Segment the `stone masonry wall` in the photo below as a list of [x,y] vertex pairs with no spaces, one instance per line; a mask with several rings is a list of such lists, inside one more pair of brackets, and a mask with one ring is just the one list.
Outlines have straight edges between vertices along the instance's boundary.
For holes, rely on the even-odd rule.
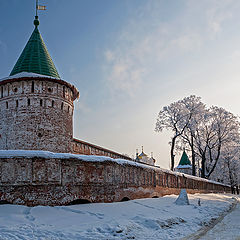
[[73,139],[72,144],[72,153],[76,154],[91,155],[107,156],[113,158],[119,158],[123,159],[132,160],[131,158],[125,155],[121,154],[115,152],[93,144],[82,141],[77,139]]
[[131,199],[151,197],[159,197],[168,194],[178,194],[181,188],[186,188],[189,193],[204,192],[217,192],[230,191],[229,187],[219,184],[215,184],[206,180],[202,180],[199,178],[178,174],[174,174],[156,167],[146,167],[143,165],[133,165],[129,160],[124,163],[120,163],[107,159],[105,161],[87,160],[89,161],[72,158],[66,159],[54,158],[48,159],[37,157],[28,158],[18,157],[11,158],[0,158],[0,202],[5,201],[16,204],[23,204],[31,206],[40,205],[65,205],[77,200],[86,200],[90,202],[107,202],[120,201],[124,199]]
[[15,81],[0,85],[0,149],[6,150],[11,149],[40,150],[46,150],[56,152],[71,152],[71,144],[73,132],[72,127],[73,103],[73,94],[70,88],[64,85],[50,81],[38,79],[35,80]]

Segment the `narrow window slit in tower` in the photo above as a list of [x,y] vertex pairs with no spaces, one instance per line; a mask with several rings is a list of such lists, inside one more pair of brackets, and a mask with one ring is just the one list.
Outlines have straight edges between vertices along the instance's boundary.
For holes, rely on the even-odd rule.
[[18,108],[19,104],[18,100],[16,100],[16,108]]
[[68,112],[69,114],[70,107],[68,105]]
[[28,106],[30,106],[30,99],[28,99]]
[[52,99],[52,107],[54,107],[54,101]]
[[61,104],[61,110],[63,110],[63,101]]
[[8,102],[6,102],[6,109],[8,109]]
[[1,87],[1,99],[3,96],[3,87]]
[[43,100],[41,98],[40,100],[40,106],[44,105],[43,104]]
[[63,86],[63,96],[65,99],[65,86]]
[[31,92],[34,93],[34,81],[32,81]]

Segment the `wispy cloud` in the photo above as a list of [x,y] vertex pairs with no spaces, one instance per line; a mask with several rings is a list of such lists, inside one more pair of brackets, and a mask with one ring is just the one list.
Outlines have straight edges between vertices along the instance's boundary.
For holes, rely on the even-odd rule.
[[[144,6],[140,6],[133,14],[133,16],[117,35],[113,46],[106,49],[104,66],[107,74],[107,82],[113,92],[124,93],[133,96],[142,85],[145,80],[150,81],[149,77],[154,75],[158,77],[161,73],[158,67],[167,62],[171,62],[171,59],[182,58],[187,54],[201,49],[205,42],[213,39],[216,34],[220,33],[225,22],[232,17],[233,1],[229,0],[195,1],[189,0],[183,1],[183,7],[178,10],[174,5],[168,8],[176,13],[175,16],[167,17],[162,15],[167,15],[170,13],[162,11],[167,7],[162,3],[165,1],[153,1],[149,0]],[[173,2],[167,2],[170,4]]]

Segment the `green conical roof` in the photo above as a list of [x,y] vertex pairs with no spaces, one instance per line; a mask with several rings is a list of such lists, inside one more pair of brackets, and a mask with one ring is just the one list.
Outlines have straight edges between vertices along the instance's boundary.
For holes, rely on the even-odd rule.
[[49,54],[45,44],[38,29],[39,21],[37,15],[34,22],[35,28],[32,34],[23,51],[13,69],[10,74],[10,76],[14,75],[21,72],[27,72],[36,73],[38,74],[50,76],[55,78],[60,79],[60,77],[52,60]]
[[185,151],[185,149],[180,160],[179,165],[191,165],[191,163]]

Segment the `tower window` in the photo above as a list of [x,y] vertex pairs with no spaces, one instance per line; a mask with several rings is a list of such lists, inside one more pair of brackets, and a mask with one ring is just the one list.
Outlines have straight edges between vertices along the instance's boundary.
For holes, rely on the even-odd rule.
[[61,110],[63,110],[63,105],[64,105],[62,101],[61,106]]
[[63,86],[63,96],[65,99],[65,86]]
[[69,114],[70,107],[68,105],[68,112]]
[[52,99],[52,107],[54,107],[54,101]]
[[16,100],[16,108],[18,108],[19,104],[18,100]]
[[28,99],[28,106],[30,106],[30,99]]
[[41,98],[40,100],[40,106],[44,105],[43,104],[43,100]]
[[15,93],[19,90],[15,87],[13,90]]
[[51,93],[53,92],[53,89],[52,88],[48,88],[48,92]]
[[8,109],[8,102],[6,102],[6,109]]
[[3,87],[1,87],[1,99],[3,96]]
[[32,81],[31,90],[32,93],[34,93],[34,81]]

